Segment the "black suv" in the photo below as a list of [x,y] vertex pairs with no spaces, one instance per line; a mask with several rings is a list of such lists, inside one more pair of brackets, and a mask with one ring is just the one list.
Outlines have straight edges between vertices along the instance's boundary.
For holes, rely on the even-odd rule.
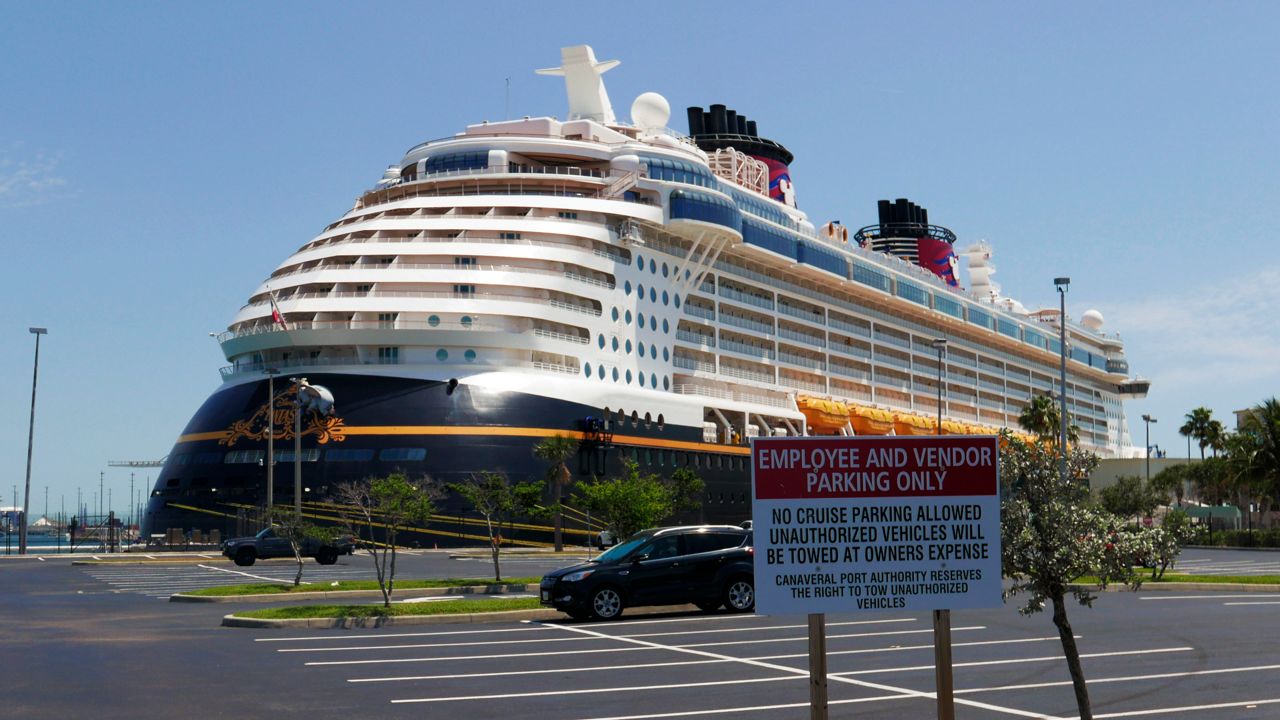
[[[273,528],[267,527],[252,537],[235,538],[224,541],[222,545],[222,554],[231,559],[239,566],[252,566],[257,559],[264,559],[286,557],[293,559],[294,555],[288,539],[276,535]],[[313,557],[320,565],[333,565],[341,554],[353,554],[355,547],[354,537],[344,536],[336,539],[332,544],[326,543],[310,538],[305,539],[300,549],[302,557]]]
[[754,589],[752,532],[739,527],[706,525],[652,529],[643,531],[603,553],[593,561],[556,570],[544,576],[540,584],[541,605],[554,607],[576,619],[595,618],[609,620],[620,616],[625,606],[665,605],[691,603],[708,612],[724,606],[731,611],[748,612],[754,608]]

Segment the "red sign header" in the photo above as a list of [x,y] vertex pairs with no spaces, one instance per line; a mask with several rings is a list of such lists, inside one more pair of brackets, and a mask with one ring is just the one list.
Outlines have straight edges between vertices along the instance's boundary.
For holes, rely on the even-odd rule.
[[991,436],[960,436],[862,437],[829,436],[800,438],[786,437],[753,439],[752,456],[755,497],[759,499],[777,499],[905,497],[995,496],[998,492],[998,438]]

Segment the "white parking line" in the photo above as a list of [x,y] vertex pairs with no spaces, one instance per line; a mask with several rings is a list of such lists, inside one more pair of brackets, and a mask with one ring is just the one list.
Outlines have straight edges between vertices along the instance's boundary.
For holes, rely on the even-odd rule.
[[[1139,681],[1237,673],[1267,671],[1280,669],[1280,664],[1179,672],[1099,678],[1088,678],[1089,685],[1123,682],[1132,682]],[[955,693],[976,693],[1031,689],[1072,685],[1072,680],[1058,681],[962,689],[955,690]]]
[[805,680],[805,678],[793,675],[784,677],[744,679],[640,686],[622,686],[610,688],[600,688],[531,692],[464,696],[399,699],[390,700],[393,704],[450,702],[483,700],[574,695],[674,689],[763,683],[768,682]]
[[1256,601],[1252,602],[1228,602],[1222,604],[1225,606],[1259,605],[1275,605],[1280,604],[1280,601]]
[[[622,641],[644,647],[686,653],[709,658],[728,660],[756,667],[770,669],[802,677],[808,677],[808,670],[754,660],[734,657],[706,651],[664,645],[634,638],[623,638]],[[908,689],[835,675],[828,678],[838,682],[890,693],[903,698],[916,698],[935,699],[937,694]],[[956,698],[955,703],[1021,717],[1040,718],[1044,720],[1061,720],[1053,717],[966,699]],[[591,635],[601,635],[585,628],[561,625],[560,628],[568,631]]]
[[[704,710],[695,710],[634,715],[588,718],[582,720],[658,720],[664,718],[687,717],[723,714],[730,714],[737,715],[749,712],[769,711],[785,709],[807,708],[812,706],[809,702],[726,708],[719,708]],[[919,699],[915,694],[900,694],[871,697],[828,701],[828,706],[869,703],[903,699]],[[1043,718],[1048,716],[1034,716]]]
[[1217,594],[1197,595],[1164,595],[1140,596],[1138,600],[1147,601],[1190,600],[1236,598],[1280,598],[1280,594],[1272,593],[1253,593],[1237,594],[1215,593]]
[[[763,627],[754,626],[750,627],[706,630],[628,634],[616,635],[611,637],[626,637],[630,638],[706,634],[740,632],[759,632],[765,630],[796,629],[806,628],[808,625],[793,624],[789,625],[778,625]],[[911,618],[903,618],[899,619],[838,622],[827,623],[827,627],[866,625],[911,622],[916,622]]]
[[[1064,661],[1062,654],[1048,656],[953,663],[953,667],[973,667],[1044,662]],[[1093,658],[1143,655],[1159,653],[1182,652],[1193,651],[1193,647],[1172,647],[1141,650],[1080,654],[1080,658]],[[832,674],[828,677],[845,677],[889,673],[934,670],[935,665],[931,663],[926,665],[909,666],[851,671]]]
[[[672,647],[685,648],[695,648],[734,645],[759,644],[782,642],[791,642],[808,641],[808,636],[801,636],[778,638],[768,638],[734,641],[724,641],[678,645]],[[827,635],[827,640],[870,637],[876,637],[921,634],[929,634],[933,632],[932,628],[924,628],[922,629]],[[986,630],[986,626],[963,626],[951,628],[953,632]],[[609,636],[618,639],[628,639],[628,636]]]
[[[852,655],[917,650],[932,650],[935,645],[931,644],[893,646],[885,648],[868,648],[836,651],[828,650],[827,656],[844,655]],[[987,641],[975,641],[952,643],[952,647],[995,645],[1005,645],[1052,641],[1059,641],[1059,635],[1034,638],[993,640]],[[760,656],[755,656],[749,659],[758,660],[778,660],[808,658],[808,653],[789,654]],[[1076,639],[1082,638],[1077,634]]]
[[1094,714],[1094,718],[1098,720],[1106,718],[1135,717],[1145,715],[1163,715],[1169,713],[1189,712],[1214,709],[1250,707],[1280,703],[1280,698],[1266,699],[1235,702],[1186,706],[1101,714]]
[[464,659],[468,661],[477,660],[542,657],[566,655],[579,655],[622,652],[635,652],[663,648],[626,647],[622,648],[608,648],[584,650],[552,651],[529,653],[518,653],[469,656],[462,658],[455,656],[355,660],[331,661],[315,661],[304,663],[307,666],[356,665],[446,661],[457,662]]
[[[471,635],[491,633],[503,633],[545,631],[553,629],[551,626],[538,625],[525,627],[476,630],[379,634],[378,638],[405,637],[447,636],[458,635]],[[329,641],[346,639],[363,640],[369,636],[358,635],[349,637],[317,636],[280,638],[274,637],[254,638],[254,642],[291,642],[325,640]]]
[[279,648],[275,651],[283,653],[349,651],[430,648],[461,647],[498,645],[510,645],[530,643],[577,642],[582,642],[588,638],[572,637],[550,637],[512,640],[508,639],[449,643],[424,643],[406,644],[304,648]]
[[[200,564],[198,567],[225,573],[241,575],[242,576],[275,582],[285,582],[292,584],[292,580],[286,580],[248,573],[246,572],[233,570]],[[304,580],[301,584],[312,584]]]

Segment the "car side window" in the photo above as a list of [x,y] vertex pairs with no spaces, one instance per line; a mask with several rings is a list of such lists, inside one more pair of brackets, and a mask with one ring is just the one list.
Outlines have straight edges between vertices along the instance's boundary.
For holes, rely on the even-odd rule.
[[642,553],[647,555],[650,560],[674,557],[680,554],[679,547],[679,537],[674,535],[659,538],[653,541]]
[[685,537],[688,554],[711,552],[735,547],[741,544],[742,536],[729,533],[722,533],[709,532],[705,533],[694,533]]

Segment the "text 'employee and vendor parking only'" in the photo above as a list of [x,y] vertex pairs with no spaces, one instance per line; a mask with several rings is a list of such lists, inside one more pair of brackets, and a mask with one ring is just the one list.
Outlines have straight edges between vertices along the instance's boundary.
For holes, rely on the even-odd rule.
[[998,483],[998,438],[981,436],[764,438],[753,440],[753,512],[757,611],[769,614],[809,614],[813,717],[825,717],[825,646],[822,613],[884,610],[935,611],[935,660],[938,672],[939,717],[952,717],[949,610],[996,607],[1001,604],[1000,512]]

